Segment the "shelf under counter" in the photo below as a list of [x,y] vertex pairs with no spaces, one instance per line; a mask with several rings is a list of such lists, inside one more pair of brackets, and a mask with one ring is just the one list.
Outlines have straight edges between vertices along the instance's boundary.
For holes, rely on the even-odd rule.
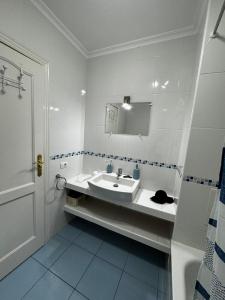
[[157,249],[166,253],[170,253],[170,247],[173,225],[170,221],[161,220],[133,210],[93,198],[89,196],[85,199],[82,199],[76,207],[65,205],[64,210],[66,212],[82,218],[123,235],[147,245]]
[[69,189],[74,190],[93,197],[98,198],[107,202],[127,208],[145,214],[164,220],[174,223],[175,221],[177,209],[177,203],[169,204],[158,204],[154,202],[150,199],[156,192],[146,189],[140,188],[137,193],[134,200],[131,202],[122,202],[122,201],[115,203],[116,202],[101,196],[92,191],[89,187],[87,180],[80,182],[77,181],[76,176],[75,178],[69,179],[66,186]]

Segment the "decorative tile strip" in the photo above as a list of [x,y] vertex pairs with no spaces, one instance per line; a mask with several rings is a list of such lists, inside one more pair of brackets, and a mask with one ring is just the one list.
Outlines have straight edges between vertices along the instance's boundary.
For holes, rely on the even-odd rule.
[[211,179],[203,178],[192,176],[184,176],[183,179],[183,181],[188,182],[204,185],[215,187],[218,187],[219,183],[220,182]]
[[65,154],[59,154],[50,156],[50,160],[55,160],[64,158],[76,156],[83,155],[84,153],[84,151],[78,151],[74,152],[70,152]]
[[144,164],[152,166],[167,168],[177,170],[178,166],[175,164],[170,164],[161,162],[144,160],[140,159],[130,158],[132,157],[121,156],[109,154],[101,153],[97,153],[90,151],[79,151],[75,152],[72,152],[64,154],[59,154],[51,156],[50,157],[51,160],[55,160],[73,156],[84,155],[109,159],[124,161],[135,163]]
[[[77,156],[84,155],[109,159],[124,161],[152,166],[156,166],[156,167],[173,169],[178,171],[180,175],[181,176],[182,176],[181,167],[176,165],[177,164],[170,164],[161,162],[138,159],[135,159],[130,157],[114,155],[110,154],[100,153],[96,153],[92,151],[87,151],[81,150],[83,151],[77,151],[71,152],[64,154],[59,154],[50,156],[50,160],[55,160],[64,158]],[[220,182],[210,179],[197,177],[195,176],[183,176],[183,181],[193,183],[210,186],[214,187],[218,187],[219,183]]]

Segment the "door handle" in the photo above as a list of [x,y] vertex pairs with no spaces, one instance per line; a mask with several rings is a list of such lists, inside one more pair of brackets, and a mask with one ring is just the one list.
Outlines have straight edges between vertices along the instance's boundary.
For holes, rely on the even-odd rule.
[[37,160],[34,164],[36,165],[37,169],[37,176],[40,177],[42,176],[43,170],[43,166],[44,162],[43,159],[42,154],[38,154],[37,156]]

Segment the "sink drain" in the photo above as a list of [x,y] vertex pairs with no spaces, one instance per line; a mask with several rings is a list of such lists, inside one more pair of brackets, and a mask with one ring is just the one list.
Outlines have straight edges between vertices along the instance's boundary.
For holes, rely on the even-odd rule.
[[119,187],[119,185],[115,183],[113,186],[114,187]]

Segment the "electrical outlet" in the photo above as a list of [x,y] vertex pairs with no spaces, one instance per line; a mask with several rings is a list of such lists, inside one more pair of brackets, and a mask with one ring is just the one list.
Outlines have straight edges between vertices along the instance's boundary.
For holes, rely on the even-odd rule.
[[68,162],[60,162],[60,169],[63,169],[68,167]]

